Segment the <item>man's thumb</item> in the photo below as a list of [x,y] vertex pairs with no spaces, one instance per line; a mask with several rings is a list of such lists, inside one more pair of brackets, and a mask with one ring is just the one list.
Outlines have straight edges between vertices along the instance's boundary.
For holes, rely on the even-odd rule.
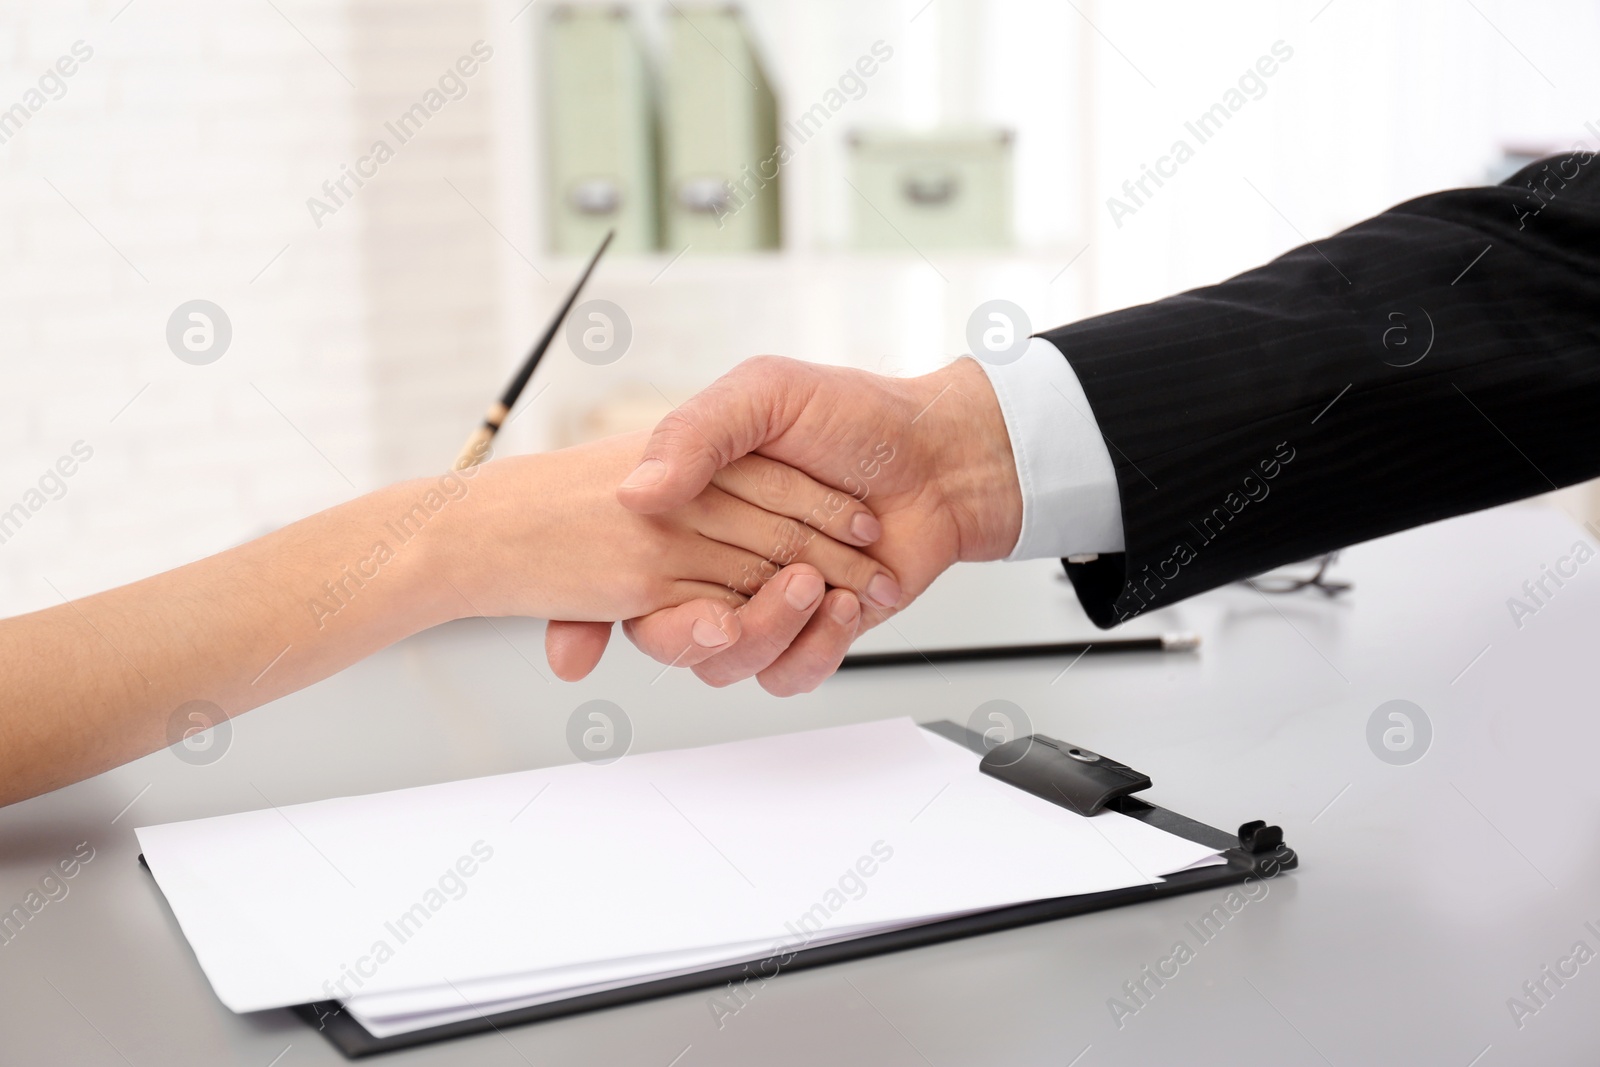
[[651,434],[638,467],[618,487],[618,498],[628,509],[647,514],[667,510],[693,499],[707,486],[716,471],[781,435],[804,406],[810,382],[806,364],[778,357],[759,357],[747,360],[663,418]]

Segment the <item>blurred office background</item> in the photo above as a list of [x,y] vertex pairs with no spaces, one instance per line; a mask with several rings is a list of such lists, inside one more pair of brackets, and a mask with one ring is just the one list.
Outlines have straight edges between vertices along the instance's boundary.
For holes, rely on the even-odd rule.
[[[501,450],[546,448],[649,422],[744,357],[767,351],[903,374],[925,371],[966,350],[967,319],[982,301],[1004,298],[1023,308],[1036,329],[1212,282],[1420,193],[1501,178],[1519,160],[1600,136],[1600,5],[1590,2],[1308,0],[1238,5],[1092,0],[746,0],[737,11],[653,1],[570,10],[539,0],[39,0],[12,6],[0,27],[0,516],[0,613],[27,611],[186,562],[383,483],[443,469],[578,273],[593,238],[613,223],[626,230],[585,294],[620,307],[632,337],[619,359],[584,359],[560,339],[500,441]],[[180,360],[168,332],[175,310],[197,299],[221,308],[231,337],[214,362]],[[711,160],[749,150],[758,165],[780,141],[788,146],[772,190],[733,213]],[[1135,201],[1127,191],[1182,138],[1194,151]],[[1202,144],[1184,125],[1233,102]],[[593,182],[596,153],[616,155],[616,183]],[[1577,514],[1591,505],[1581,490],[1556,501]]]

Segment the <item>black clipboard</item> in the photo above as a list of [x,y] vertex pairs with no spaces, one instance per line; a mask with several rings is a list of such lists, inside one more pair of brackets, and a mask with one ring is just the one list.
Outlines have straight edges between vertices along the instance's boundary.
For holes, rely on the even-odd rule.
[[322,1001],[290,1008],[350,1059],[748,980],[770,980],[783,973],[879,955],[1061,918],[1272,877],[1298,867],[1298,856],[1284,843],[1281,829],[1258,821],[1245,824],[1231,834],[1129,795],[1150,786],[1150,778],[1103,755],[1041,735],[1031,735],[990,748],[981,736],[956,723],[941,721],[922,726],[983,756],[980,766],[988,774],[1087,816],[1109,809],[1222,852],[1226,863],[1173,873],[1158,884],[1037,901],[842,942],[810,947],[757,961],[728,965],[381,1038],[373,1036],[335,1001]]

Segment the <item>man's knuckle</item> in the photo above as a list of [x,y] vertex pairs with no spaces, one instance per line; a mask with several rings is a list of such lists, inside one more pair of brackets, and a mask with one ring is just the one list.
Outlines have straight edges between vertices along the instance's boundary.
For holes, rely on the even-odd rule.
[[655,434],[658,438],[663,438],[672,443],[682,442],[693,434],[692,422],[679,410],[675,409],[661,418],[656,427]]
[[784,375],[798,361],[774,354],[760,354],[746,359],[736,368],[736,372],[740,372],[764,377]]
[[[704,419],[697,419],[682,408],[676,408],[663,416],[658,423],[654,435],[657,441],[663,441],[670,450],[688,452],[704,451],[712,457],[715,469],[722,469],[734,458],[716,434],[707,434],[699,424]],[[696,407],[696,401],[691,401],[687,406]]]

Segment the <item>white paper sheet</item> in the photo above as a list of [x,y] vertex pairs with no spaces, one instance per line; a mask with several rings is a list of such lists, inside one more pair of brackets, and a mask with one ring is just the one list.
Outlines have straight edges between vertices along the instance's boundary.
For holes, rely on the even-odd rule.
[[579,764],[138,829],[143,853],[221,1001],[237,1012],[338,998],[374,1027],[400,1026],[477,1006],[519,1003],[767,955],[772,948],[885,929],[1029,900],[1140,885],[1213,855],[1215,851],[1109,812],[1091,821],[980,774],[974,755],[901,719],[691,749],[631,755],[605,767]]
[[[788,951],[952,918],[961,912],[924,915],[897,921],[838,928],[814,935],[790,937],[780,946],[770,942],[756,942],[626,960],[606,961],[590,966],[507,976],[385,994],[361,995],[345,1001],[345,1008],[375,1036],[383,1037],[477,1017],[725,965],[758,961]],[[1167,873],[1226,862],[1220,855],[1196,847],[1203,857],[1176,869],[1163,865],[1174,857],[1167,850],[1170,836],[1118,815],[1106,814],[1095,824],[1135,867]],[[1000,784],[978,772],[975,757],[968,749],[919,730],[932,749],[929,757],[939,760],[951,779],[973,777],[979,789],[991,789]],[[1052,818],[1059,809],[1023,794],[1023,806],[1039,806],[1039,814]],[[1000,795],[1008,798],[1016,791],[1004,786]]]

